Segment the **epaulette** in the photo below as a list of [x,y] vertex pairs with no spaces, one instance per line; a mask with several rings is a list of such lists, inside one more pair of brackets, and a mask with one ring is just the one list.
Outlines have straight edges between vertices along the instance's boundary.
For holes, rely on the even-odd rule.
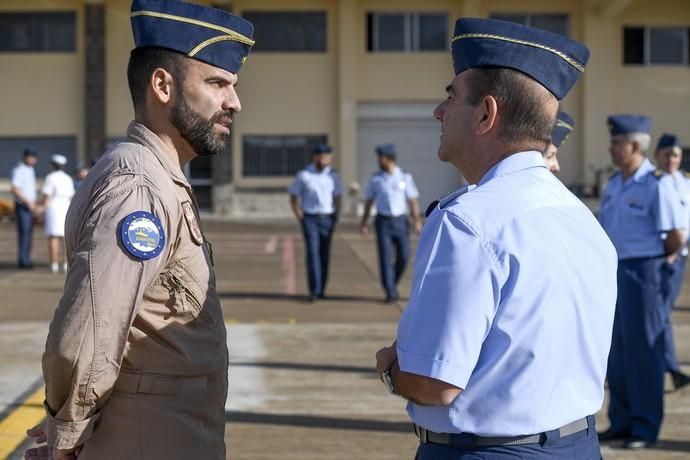
[[434,200],[434,201],[430,203],[425,212],[425,217],[428,218],[433,212],[439,204],[440,201],[438,200]]
[[684,177],[690,179],[690,173],[687,172],[683,170],[680,170],[680,171]]
[[666,172],[660,169],[656,169],[653,174],[654,176],[657,180],[666,175]]

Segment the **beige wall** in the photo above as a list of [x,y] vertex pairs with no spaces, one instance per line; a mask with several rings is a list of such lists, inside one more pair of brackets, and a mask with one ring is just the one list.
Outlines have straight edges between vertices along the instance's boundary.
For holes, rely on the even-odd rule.
[[[285,186],[290,182],[286,179],[243,178],[241,174],[242,160],[242,135],[278,134],[312,135],[327,134],[330,142],[337,140],[337,116],[336,103],[337,99],[336,60],[337,55],[336,16],[336,2],[327,0],[299,0],[290,2],[290,10],[327,11],[327,53],[285,53],[257,52],[250,55],[240,74],[238,90],[242,103],[242,111],[237,117],[233,135],[234,165],[235,183],[240,186],[255,186],[262,185]],[[236,1],[233,6],[235,12],[240,14],[245,10],[261,10],[284,11],[287,7],[285,2],[277,0],[251,1]],[[336,156],[336,164],[343,158]]]
[[130,0],[108,0],[107,3],[105,25],[106,23],[106,57],[106,135],[110,138],[118,137],[125,134],[127,124],[133,117],[133,110],[127,82],[126,71],[130,52],[134,45],[130,22]]
[[32,1],[29,7],[27,1],[15,0],[3,0],[0,4],[0,12],[17,11],[49,11],[72,10],[77,11],[77,51],[73,53],[0,53],[0,85],[2,97],[2,110],[0,110],[0,136],[77,136],[77,155],[83,155],[83,113],[84,109],[83,54],[83,2],[76,0]]
[[[584,114],[586,121],[584,150],[585,154],[584,165],[602,168],[611,166],[608,150],[609,139],[606,124],[606,116],[616,113],[640,113],[650,115],[653,120],[652,132],[654,145],[662,132],[673,132],[680,136],[685,146],[690,144],[690,66],[623,66],[623,27],[627,25],[634,26],[676,26],[690,27],[690,4],[685,0],[661,0],[652,2],[630,1],[622,10],[606,11],[606,2],[583,9],[586,16],[584,41],[592,50],[592,58],[585,77]],[[587,167],[584,172],[584,179],[590,183],[594,180],[592,169]]]
[[[287,179],[252,180],[241,177],[242,136],[246,134],[326,134],[339,151],[334,159],[345,180],[353,180],[356,173],[356,108],[358,103],[381,102],[434,102],[444,97],[443,89],[453,76],[450,53],[366,53],[366,13],[370,11],[448,11],[450,37],[455,19],[461,15],[486,16],[494,12],[564,12],[570,15],[571,36],[588,44],[592,53],[586,73],[561,106],[576,119],[576,130],[561,150],[562,178],[566,183],[594,181],[593,169],[610,166],[605,118],[609,113],[640,112],[652,115],[654,141],[664,130],[679,134],[685,145],[690,145],[690,67],[648,67],[622,66],[622,26],[627,25],[677,25],[690,27],[690,3],[686,0],[627,1],[589,0],[426,0],[236,0],[231,3],[236,14],[246,10],[325,10],[328,15],[328,51],[324,53],[252,53],[242,71],[238,90],[243,104],[233,134],[235,184],[242,186],[286,186]],[[77,53],[0,53],[0,85],[4,109],[0,113],[0,136],[26,136],[77,135],[78,156],[83,156],[84,95],[83,0],[1,0],[0,10],[77,10]],[[133,44],[129,18],[130,0],[103,0],[106,4],[106,132],[109,137],[121,136],[133,114],[126,80],[126,64]]]
[[423,2],[412,0],[402,0],[393,2],[384,0],[360,0],[357,16],[357,37],[353,40],[357,45],[359,64],[357,75],[358,79],[358,97],[360,101],[402,102],[415,101],[436,101],[445,98],[445,86],[452,80],[453,72],[449,51],[416,53],[384,52],[369,53],[366,49],[367,26],[366,17],[367,12],[444,12],[448,14],[448,40],[452,37],[454,21],[460,14],[460,1],[430,0]]

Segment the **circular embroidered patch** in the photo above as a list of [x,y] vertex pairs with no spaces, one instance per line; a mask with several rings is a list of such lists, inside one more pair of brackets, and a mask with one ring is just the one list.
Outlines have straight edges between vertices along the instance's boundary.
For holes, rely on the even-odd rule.
[[123,221],[120,234],[121,240],[128,252],[136,258],[142,260],[149,260],[159,255],[164,247],[165,243],[165,235],[159,219],[149,212],[143,211],[137,211],[128,215]]

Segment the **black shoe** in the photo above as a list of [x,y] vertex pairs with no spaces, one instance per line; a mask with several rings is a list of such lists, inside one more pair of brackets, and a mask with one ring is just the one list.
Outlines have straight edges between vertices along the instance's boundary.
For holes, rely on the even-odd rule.
[[312,303],[316,301],[317,297],[316,295],[309,295],[307,301],[308,299],[308,302]]
[[395,295],[391,296],[387,296],[384,303],[389,304],[395,303],[399,300],[399,296]]
[[630,436],[630,431],[626,430],[614,431],[611,427],[605,431],[598,434],[599,441],[608,441],[624,439],[628,439]]
[[690,376],[687,375],[680,371],[670,371],[671,376],[673,382],[674,390],[678,390],[690,384]]
[[650,447],[654,445],[654,442],[635,437],[631,437],[626,440],[623,445],[623,448],[636,450],[639,449],[645,449]]
[[322,294],[317,295],[317,298],[320,299],[325,299],[323,300],[327,299],[326,295],[322,293]]

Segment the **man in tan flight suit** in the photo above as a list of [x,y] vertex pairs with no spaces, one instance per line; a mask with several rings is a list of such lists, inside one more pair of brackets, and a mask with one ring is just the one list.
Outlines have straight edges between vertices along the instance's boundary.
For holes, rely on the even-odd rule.
[[136,46],[129,59],[128,78],[136,116],[127,129],[127,139],[107,151],[85,179],[72,202],[67,220],[66,239],[70,267],[64,292],[51,323],[43,363],[48,417],[45,423],[29,430],[29,435],[48,444],[26,451],[26,458],[85,459],[225,459],[224,437],[228,363],[225,326],[215,284],[211,250],[201,231],[194,194],[180,168],[196,156],[223,153],[234,114],[242,109],[235,88],[238,72],[253,44],[253,24],[226,12],[176,0],[167,1],[135,0],[132,5],[132,24]]

